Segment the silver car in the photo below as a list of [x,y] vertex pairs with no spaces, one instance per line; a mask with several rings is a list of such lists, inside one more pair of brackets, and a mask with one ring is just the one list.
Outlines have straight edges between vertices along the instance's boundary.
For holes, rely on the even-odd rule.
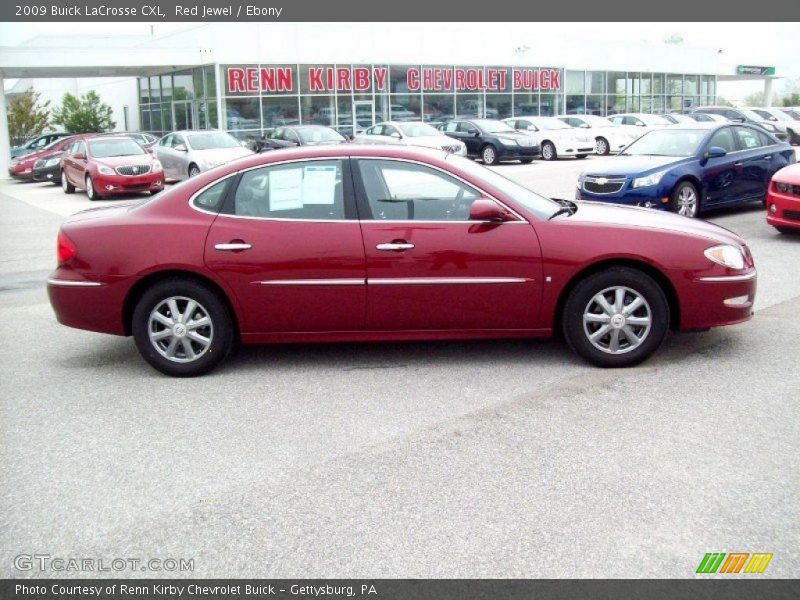
[[253,154],[251,150],[243,147],[239,141],[228,133],[220,131],[179,131],[168,134],[159,140],[153,147],[153,152],[162,164],[166,179],[180,180],[192,177],[202,172],[241,157]]
[[390,121],[373,125],[364,132],[354,136],[354,142],[372,144],[392,144],[418,146],[440,149],[462,156],[466,156],[466,147],[464,143],[458,140],[454,140],[428,124],[417,121]]

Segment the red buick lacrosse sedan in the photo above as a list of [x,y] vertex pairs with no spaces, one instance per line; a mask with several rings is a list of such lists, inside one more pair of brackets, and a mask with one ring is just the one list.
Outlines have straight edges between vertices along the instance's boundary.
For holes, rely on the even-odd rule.
[[751,317],[757,277],[750,251],[740,237],[712,224],[668,213],[588,202],[553,201],[467,159],[440,151],[372,145],[313,146],[256,155],[222,165],[143,202],[80,212],[65,221],[58,236],[58,267],[48,280],[49,297],[59,321],[68,326],[119,335],[132,335],[142,356],[155,368],[174,377],[204,374],[223,361],[237,338],[244,343],[308,342],[537,337],[561,331],[572,349],[589,362],[606,368],[638,364],[657,349],[669,330],[695,330],[741,322]]

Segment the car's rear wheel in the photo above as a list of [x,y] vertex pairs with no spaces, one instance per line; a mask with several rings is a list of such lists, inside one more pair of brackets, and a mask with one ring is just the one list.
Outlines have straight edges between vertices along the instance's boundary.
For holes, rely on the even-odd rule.
[[579,355],[592,364],[602,367],[625,367],[638,364],[655,352],[663,342],[669,327],[669,306],[663,291],[653,279],[640,271],[625,267],[615,267],[591,275],[577,284],[568,297],[563,310],[563,331],[569,346]]
[[195,177],[195,176],[199,175],[201,171],[199,167],[195,164],[191,164],[188,170],[188,174],[189,178]]
[[557,154],[555,146],[552,142],[547,141],[542,144],[541,149],[541,155],[544,160],[554,160],[557,158]]
[[577,154],[576,157],[578,159],[584,159],[589,155],[585,154]]
[[75,188],[68,180],[64,171],[61,171],[61,185],[62,189],[65,194],[71,194],[75,192]]
[[493,165],[497,163],[498,158],[496,149],[491,145],[485,145],[481,152],[481,158],[485,165]]
[[232,317],[225,303],[218,294],[201,283],[186,279],[167,279],[156,284],[145,292],[136,305],[133,316],[132,331],[139,352],[148,363],[161,372],[175,377],[191,377],[208,373],[220,363],[230,352],[234,339],[234,330]]
[[796,235],[800,235],[800,228],[787,227],[783,226],[775,226],[775,228],[779,233],[783,234]]
[[525,159],[520,159],[521,164],[528,164],[532,163],[533,159],[534,158],[523,158]]
[[596,139],[596,151],[598,155],[608,155],[610,152],[610,147],[608,142],[604,137],[600,137]]
[[683,181],[678,184],[671,194],[670,205],[672,211],[683,216],[694,218],[700,213],[700,197],[697,189],[691,182]]
[[91,176],[87,175],[85,179],[85,186],[87,195],[90,201],[94,201],[102,199],[102,196],[96,192],[92,181]]

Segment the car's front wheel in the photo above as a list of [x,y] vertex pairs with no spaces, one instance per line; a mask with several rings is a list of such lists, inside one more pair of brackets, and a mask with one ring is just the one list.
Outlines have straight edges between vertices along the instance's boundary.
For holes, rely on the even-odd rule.
[[61,171],[61,185],[62,189],[65,194],[71,194],[75,192],[75,187],[69,181],[64,171]]
[[201,171],[199,167],[195,164],[191,164],[188,170],[188,174],[189,178],[195,177],[195,176],[199,175]]
[[496,164],[498,160],[497,153],[496,149],[491,145],[486,145],[481,152],[481,158],[485,165],[492,165]]
[[670,206],[672,211],[683,216],[694,218],[699,214],[700,208],[700,199],[698,190],[691,182],[683,181],[676,186],[671,195],[670,202]]
[[554,160],[557,158],[557,154],[555,146],[553,143],[548,141],[543,143],[541,147],[541,155],[544,160]]
[[96,192],[93,182],[90,176],[88,174],[85,179],[85,186],[87,195],[90,201],[94,201],[102,199],[102,196]]
[[610,147],[608,142],[604,137],[600,137],[596,139],[596,151],[598,155],[608,155],[610,152]]
[[635,365],[643,361],[659,348],[665,337],[669,327],[669,306],[663,290],[652,278],[640,271],[625,267],[615,267],[591,275],[576,285],[569,295],[564,306],[562,324],[565,337],[570,347],[579,355],[594,365],[602,367],[625,367]]
[[191,377],[207,373],[216,367],[229,354],[234,341],[234,329],[232,317],[225,303],[217,293],[201,283],[187,279],[167,279],[156,284],[145,292],[136,305],[133,316],[132,331],[138,349],[143,358],[152,366],[163,373],[178,377]]

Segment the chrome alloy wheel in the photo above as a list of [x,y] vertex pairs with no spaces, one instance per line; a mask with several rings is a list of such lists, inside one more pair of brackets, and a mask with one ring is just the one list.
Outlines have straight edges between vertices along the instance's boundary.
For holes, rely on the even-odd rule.
[[151,311],[148,322],[148,332],[150,341],[159,354],[176,363],[187,363],[195,361],[205,354],[211,344],[213,337],[213,324],[207,310],[200,304],[190,298],[178,296],[164,299]]
[[596,140],[596,150],[597,154],[601,155],[605,155],[609,153],[609,149],[608,144],[604,138],[600,138]]
[[697,212],[697,196],[696,192],[692,186],[687,185],[681,188],[678,194],[677,200],[678,214],[688,217],[694,217]]
[[583,316],[584,332],[592,345],[603,352],[610,354],[622,354],[632,351],[643,343],[650,332],[652,323],[652,313],[649,305],[643,296],[631,288],[620,286],[613,286],[605,289],[593,296],[585,308]]
[[482,157],[485,164],[490,165],[494,164],[496,160],[496,153],[493,147],[488,146],[483,149]]

